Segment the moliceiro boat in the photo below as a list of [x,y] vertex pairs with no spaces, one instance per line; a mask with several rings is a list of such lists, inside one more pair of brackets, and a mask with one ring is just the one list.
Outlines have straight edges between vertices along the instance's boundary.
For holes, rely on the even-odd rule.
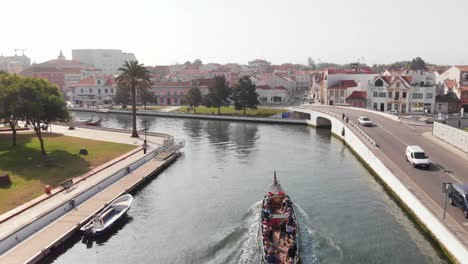
[[86,236],[87,235],[96,235],[106,230],[129,210],[131,205],[133,201],[133,198],[131,194],[126,194],[114,200],[111,204],[106,207],[98,214],[97,214],[95,218],[83,226],[80,230],[84,232]]
[[300,263],[300,242],[298,222],[295,213],[294,206],[290,198],[286,193],[277,180],[275,171],[273,182],[263,200],[259,226],[258,237],[261,256],[261,263],[274,264],[272,263],[293,264]]

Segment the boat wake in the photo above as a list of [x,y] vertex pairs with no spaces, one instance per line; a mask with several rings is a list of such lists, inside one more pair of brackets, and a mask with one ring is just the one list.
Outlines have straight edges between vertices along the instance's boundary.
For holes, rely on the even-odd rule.
[[192,263],[241,263],[239,264],[259,263],[260,257],[258,251],[257,236],[259,215],[261,208],[261,200],[250,207],[248,211],[241,220],[241,223],[225,236],[212,244],[199,255],[199,259]]

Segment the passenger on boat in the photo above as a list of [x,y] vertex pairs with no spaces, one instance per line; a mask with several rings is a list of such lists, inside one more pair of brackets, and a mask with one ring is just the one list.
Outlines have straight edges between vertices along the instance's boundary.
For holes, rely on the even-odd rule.
[[264,250],[265,250],[265,253],[267,253],[271,251],[271,252],[275,253],[276,251],[276,250],[272,243],[270,242],[266,242]]
[[289,223],[286,226],[286,231],[288,238],[289,239],[293,239],[293,237],[295,233],[295,228],[291,225],[293,224]]
[[278,264],[279,262],[277,258],[273,253],[273,251],[269,251],[267,255],[266,256],[266,260],[268,264]]
[[281,244],[281,242],[282,240],[285,244],[285,240],[284,240],[286,236],[286,222],[287,221],[283,220],[280,225],[280,232],[279,239]]
[[287,260],[288,260],[292,263],[293,263],[296,255],[297,250],[297,246],[295,242],[292,242],[292,243],[289,247],[287,254]]

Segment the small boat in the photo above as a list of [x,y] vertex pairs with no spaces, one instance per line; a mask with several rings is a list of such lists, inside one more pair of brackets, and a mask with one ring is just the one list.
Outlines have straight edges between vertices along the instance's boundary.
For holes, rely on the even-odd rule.
[[299,227],[294,208],[294,204],[279,183],[276,176],[276,171],[274,175],[273,183],[270,187],[262,202],[262,209],[260,214],[258,235],[259,247],[261,255],[261,263],[291,263],[295,264],[300,263],[300,244]]
[[90,120],[92,121],[87,121],[83,124],[90,126],[100,126],[102,121],[102,119],[99,119],[95,121]]
[[129,210],[131,205],[133,201],[133,197],[129,194],[126,194],[114,200],[111,204],[106,207],[98,214],[97,214],[95,218],[83,226],[80,230],[84,232],[87,235],[95,235],[100,233],[106,230]]

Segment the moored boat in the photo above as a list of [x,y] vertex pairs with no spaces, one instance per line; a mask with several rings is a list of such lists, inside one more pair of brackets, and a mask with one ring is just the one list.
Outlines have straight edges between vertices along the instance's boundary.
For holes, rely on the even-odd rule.
[[121,196],[113,201],[98,214],[93,219],[83,226],[80,230],[84,232],[87,235],[95,235],[100,233],[106,230],[129,210],[131,205],[133,201],[133,197],[129,194],[124,194],[126,195]]
[[100,126],[102,121],[102,119],[99,119],[95,121],[92,121],[92,119],[90,120],[85,122],[84,124],[90,126]]
[[273,183],[270,187],[262,202],[262,208],[259,223],[258,237],[261,256],[261,263],[294,263],[292,264],[300,263],[300,245],[299,228],[293,204],[291,200],[279,183],[276,177],[276,171],[274,175]]

